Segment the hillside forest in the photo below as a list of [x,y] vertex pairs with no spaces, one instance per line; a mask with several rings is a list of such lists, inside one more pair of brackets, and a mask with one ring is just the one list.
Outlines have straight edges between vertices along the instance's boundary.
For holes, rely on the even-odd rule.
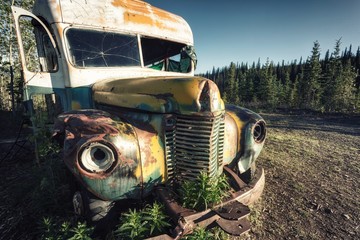
[[210,79],[216,82],[226,102],[253,107],[264,107],[270,109],[279,108],[277,107],[286,108],[305,109],[326,112],[359,112],[360,102],[360,47],[354,53],[351,45],[342,51],[341,48],[341,39],[336,40],[332,51],[327,50],[323,59],[320,59],[320,43],[315,41],[309,57],[305,60],[295,60],[285,65],[284,61],[276,64],[268,59],[265,64],[261,65],[260,60],[256,63],[254,62],[250,65],[247,63],[237,63],[231,62],[230,65],[222,68],[213,68],[212,70],[200,75]]

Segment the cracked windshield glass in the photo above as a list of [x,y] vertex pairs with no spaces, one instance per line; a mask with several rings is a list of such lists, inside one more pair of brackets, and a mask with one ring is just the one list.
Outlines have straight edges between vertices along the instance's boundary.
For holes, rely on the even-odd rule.
[[141,66],[137,37],[134,35],[126,35],[114,33],[90,30],[73,29],[69,29],[66,33],[71,60],[72,64],[77,67],[109,67],[132,66]]

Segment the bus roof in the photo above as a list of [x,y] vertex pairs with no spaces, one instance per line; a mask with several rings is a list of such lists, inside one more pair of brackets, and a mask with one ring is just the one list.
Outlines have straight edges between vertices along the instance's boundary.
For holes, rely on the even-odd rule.
[[35,15],[43,17],[49,24],[56,23],[63,23],[100,28],[107,30],[114,30],[131,33],[160,38],[182,43],[189,45],[193,45],[193,37],[192,32],[187,22],[181,17],[158,8],[152,6],[144,1],[138,0],[48,0],[37,0],[34,5],[33,12]]

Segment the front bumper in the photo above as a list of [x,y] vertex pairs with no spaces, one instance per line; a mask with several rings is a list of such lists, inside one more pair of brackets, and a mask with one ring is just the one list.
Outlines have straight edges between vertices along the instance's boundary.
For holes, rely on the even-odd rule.
[[228,174],[235,183],[233,184],[237,184],[232,188],[237,189],[237,191],[231,193],[232,199],[228,200],[230,201],[234,201],[235,200],[247,206],[252,204],[259,199],[263,191],[265,184],[265,176],[264,169],[262,168],[258,168],[252,180],[249,184],[245,184],[232,170],[227,167],[223,167],[226,174]]
[[[156,192],[160,200],[164,203],[166,210],[169,215],[177,225],[173,232],[173,236],[168,239],[178,239],[187,234],[191,233],[196,227],[200,227],[204,228],[217,225],[226,232],[232,235],[240,235],[250,230],[250,223],[246,218],[250,213],[248,206],[252,204],[259,199],[263,191],[265,183],[265,176],[263,168],[258,169],[253,179],[249,184],[245,184],[230,168],[224,166],[224,171],[228,176],[231,182],[233,188],[230,193],[230,197],[226,198],[223,202],[211,208],[201,212],[197,212],[193,210],[182,207],[176,200],[175,196],[171,190],[165,187],[157,187]],[[159,238],[155,237],[153,240],[158,239]]]

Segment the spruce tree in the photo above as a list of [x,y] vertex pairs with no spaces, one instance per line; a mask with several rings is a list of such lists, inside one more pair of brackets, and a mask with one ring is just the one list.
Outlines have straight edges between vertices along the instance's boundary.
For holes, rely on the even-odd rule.
[[250,68],[247,72],[247,73],[245,77],[245,94],[244,101],[248,103],[255,101],[255,94],[254,81],[256,78],[256,73],[254,68]]
[[349,58],[343,67],[343,70],[341,74],[341,78],[340,78],[338,83],[337,84],[335,95],[335,105],[337,109],[337,110],[344,111],[351,111],[355,109],[357,104],[356,97],[356,90],[355,83],[356,77],[357,75],[355,70],[351,65],[351,61]]
[[226,101],[229,103],[235,103],[239,102],[238,93],[238,85],[236,79],[236,67],[235,63],[231,62],[231,63],[228,70],[227,71],[225,84],[224,95],[226,97]]
[[277,103],[278,97],[277,92],[278,84],[276,80],[276,74],[275,76],[273,62],[270,62],[268,58],[267,61],[260,71],[260,76],[259,80],[260,80],[258,87],[257,95],[257,99],[261,101],[262,103],[267,104],[272,107],[274,107]]
[[326,111],[330,111],[334,110],[335,106],[335,94],[337,86],[337,83],[341,77],[342,67],[340,56],[340,40],[337,40],[335,44],[334,52],[332,54],[328,64],[327,64],[325,76],[323,82],[323,90],[324,88],[322,99],[322,104],[325,110]]
[[315,40],[312,51],[312,55],[308,58],[305,65],[303,78],[299,82],[299,87],[298,91],[300,99],[300,107],[315,109],[319,107],[322,90],[320,83],[321,73],[322,73],[320,61],[320,44]]
[[290,74],[288,70],[286,70],[284,75],[284,80],[281,102],[289,107],[292,100],[292,95],[291,97],[292,91],[292,85],[290,79]]
[[248,89],[246,87],[246,74],[241,71],[241,68],[238,75],[238,91],[237,104],[242,103],[246,101],[246,96]]

